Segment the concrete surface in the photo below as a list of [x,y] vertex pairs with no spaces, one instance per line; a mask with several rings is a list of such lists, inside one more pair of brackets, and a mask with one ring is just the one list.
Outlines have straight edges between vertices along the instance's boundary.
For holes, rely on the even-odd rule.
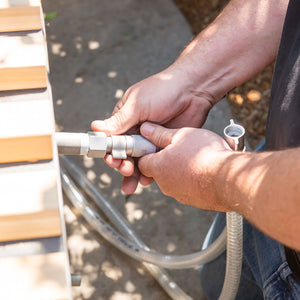
[[[116,102],[130,85],[160,70],[170,64],[179,54],[192,37],[188,24],[171,0],[84,0],[43,0],[44,13],[57,12],[57,17],[46,24],[48,46],[55,113],[58,130],[84,132],[90,130],[91,121],[109,116]],[[146,188],[141,188],[132,196],[123,195],[120,190],[121,176],[115,171],[107,167],[103,161],[79,157],[73,159],[83,168],[87,176],[100,188],[102,192],[128,219],[132,226],[149,246],[159,252],[170,254],[185,254],[199,250],[214,214],[178,204],[175,200],[162,195],[155,184]],[[87,226],[86,222],[76,213],[66,198],[65,209],[72,271],[81,274],[83,278],[82,286],[73,288],[74,299],[113,299],[144,299],[163,300],[169,298],[154,280],[140,264],[127,257],[111,246]],[[201,291],[197,269],[170,271],[176,282],[194,299],[198,299]],[[225,102],[215,107],[209,117],[205,127],[220,133],[229,121],[229,108]]]

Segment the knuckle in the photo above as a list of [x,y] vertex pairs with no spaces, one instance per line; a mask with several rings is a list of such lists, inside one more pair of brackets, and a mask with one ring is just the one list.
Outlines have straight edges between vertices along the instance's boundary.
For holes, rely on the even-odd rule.
[[169,144],[169,140],[170,138],[168,134],[169,133],[160,129],[162,128],[156,127],[153,132],[154,142],[157,146],[161,147],[165,147]]
[[121,126],[122,122],[122,116],[120,112],[118,111],[113,115],[111,117],[111,122],[112,120],[111,125],[112,129],[115,130],[119,128]]

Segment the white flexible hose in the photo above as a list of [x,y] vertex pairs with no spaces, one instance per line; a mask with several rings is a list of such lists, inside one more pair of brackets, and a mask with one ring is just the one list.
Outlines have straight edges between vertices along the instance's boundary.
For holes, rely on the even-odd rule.
[[237,294],[240,281],[242,267],[243,249],[243,220],[242,216],[237,213],[233,212],[229,212],[226,214],[227,232],[227,241],[226,264],[226,269],[225,278],[222,290],[220,295],[219,300],[234,300]]

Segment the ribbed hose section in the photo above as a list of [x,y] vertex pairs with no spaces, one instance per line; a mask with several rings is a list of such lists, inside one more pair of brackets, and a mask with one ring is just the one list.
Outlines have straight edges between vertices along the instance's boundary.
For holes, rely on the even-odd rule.
[[243,218],[237,213],[233,212],[229,212],[226,214],[227,230],[227,252],[226,254],[227,258],[225,278],[222,290],[220,295],[219,300],[234,300],[237,294],[238,289],[240,281],[242,267],[243,255]]

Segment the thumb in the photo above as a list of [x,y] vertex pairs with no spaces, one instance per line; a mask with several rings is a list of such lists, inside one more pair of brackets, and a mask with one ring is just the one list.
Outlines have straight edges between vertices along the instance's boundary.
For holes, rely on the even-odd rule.
[[172,143],[172,139],[174,135],[177,130],[172,129],[168,129],[159,125],[153,123],[147,122],[146,122],[141,125],[140,131],[143,136],[154,144],[160,148],[165,148],[170,144]]
[[127,105],[127,103],[125,103],[125,105],[121,107],[122,108],[115,113],[109,118],[102,121],[103,120],[96,120],[92,122],[91,126],[92,130],[104,132],[108,134],[120,134],[125,132],[131,128],[139,122],[139,117],[135,110],[133,106]]

